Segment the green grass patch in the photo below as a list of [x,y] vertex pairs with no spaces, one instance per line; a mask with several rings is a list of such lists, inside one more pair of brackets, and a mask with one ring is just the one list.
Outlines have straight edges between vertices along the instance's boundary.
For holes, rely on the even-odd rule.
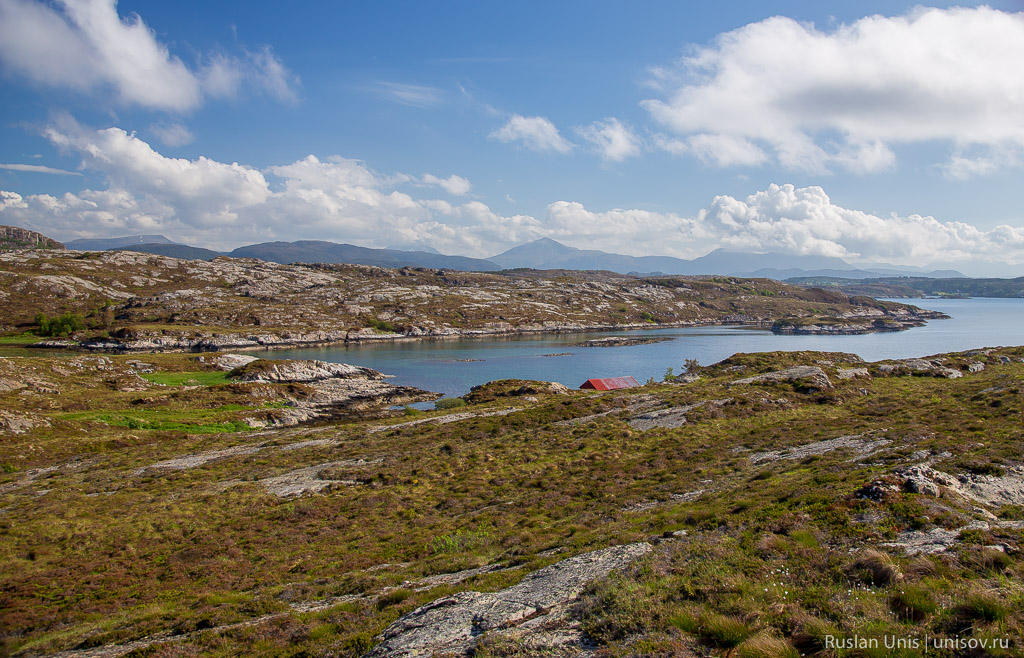
[[141,374],[143,378],[153,383],[168,386],[215,386],[230,383],[226,372],[216,371],[196,371],[192,372],[166,372]]
[[41,337],[28,333],[24,333],[16,335],[0,336],[0,345],[29,345],[40,341]]
[[133,430],[180,431],[196,434],[245,432],[253,428],[239,419],[227,417],[234,412],[250,410],[255,407],[234,404],[220,406],[214,409],[166,410],[137,410],[124,413],[107,411],[63,413],[59,417],[64,420],[100,422],[115,427],[123,427]]

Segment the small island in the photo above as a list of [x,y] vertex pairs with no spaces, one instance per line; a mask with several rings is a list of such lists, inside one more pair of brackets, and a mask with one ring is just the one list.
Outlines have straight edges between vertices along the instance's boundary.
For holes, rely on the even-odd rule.
[[574,347],[615,347],[639,345],[657,343],[672,340],[672,337],[637,336],[633,337],[627,336],[613,336],[609,337],[588,340],[573,344]]

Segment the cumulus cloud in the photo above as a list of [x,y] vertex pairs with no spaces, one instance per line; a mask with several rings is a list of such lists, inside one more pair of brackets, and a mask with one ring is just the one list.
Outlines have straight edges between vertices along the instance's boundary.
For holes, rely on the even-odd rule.
[[33,173],[39,173],[63,175],[67,175],[82,176],[80,172],[69,171],[40,165],[20,164],[0,164],[0,169]]
[[632,129],[613,117],[598,121],[589,125],[576,128],[576,132],[584,139],[592,144],[605,160],[614,161],[620,161],[640,154],[642,142]]
[[999,226],[986,232],[963,222],[941,222],[933,217],[916,215],[882,217],[834,205],[821,187],[796,188],[792,185],[773,185],[740,201],[730,196],[717,196],[707,208],[700,211],[697,220],[721,245],[737,251],[762,251],[831,256],[855,260],[881,260],[897,264],[918,265],[937,261],[984,260],[1003,260],[1013,263],[1024,263],[1024,227]]
[[[837,166],[862,173],[889,169],[896,163],[891,145],[938,140],[951,144],[955,152],[965,147],[1008,148],[1019,154],[1024,147],[1024,79],[1019,70],[1024,57],[1024,13],[1008,13],[983,7],[942,9],[918,8],[900,17],[870,16],[826,32],[785,17],[775,17],[720,35],[714,43],[682,58],[676,67],[655,69],[651,86],[665,93],[642,103],[656,120],[683,138],[661,142],[671,151],[688,153],[720,166],[761,164],[769,155],[786,168],[823,173]],[[952,177],[986,173],[995,167],[967,165],[955,155],[947,166]]]
[[957,261],[1024,263],[1024,227],[998,226],[987,231],[963,222],[942,221],[929,216],[879,216],[835,205],[822,188],[775,185],[742,199],[719,195],[694,216],[637,209],[593,210],[575,201],[559,200],[548,205],[544,216],[502,215],[478,199],[462,202],[414,195],[403,191],[408,185],[421,192],[434,185],[469,192],[469,181],[463,178],[376,173],[363,162],[338,156],[319,158],[313,155],[261,171],[245,164],[221,162],[202,157],[192,160],[166,157],[138,137],[117,128],[89,131],[66,119],[45,134],[58,147],[81,157],[85,168],[106,177],[106,188],[59,195],[23,195],[12,191],[0,192],[0,223],[24,226],[65,239],[159,232],[186,242],[220,248],[267,240],[325,239],[371,246],[430,245],[442,252],[484,257],[540,237],[550,237],[576,246],[632,255],[669,255],[692,259],[720,246],[739,251],[835,256],[855,261],[881,261],[910,265]]
[[408,183],[441,186],[454,196],[470,192],[470,181],[455,174],[443,179],[429,174],[420,179],[402,174],[380,175],[361,161],[334,156],[323,159],[311,155],[289,164],[272,166],[263,171],[237,163],[223,163],[203,157],[192,160],[166,157],[136,135],[117,128],[87,130],[65,116],[44,132],[49,140],[67,153],[80,155],[86,169],[106,177],[106,189],[54,195],[26,195],[4,191],[0,197],[0,222],[26,226],[64,237],[105,237],[135,232],[164,233],[185,241],[222,248],[263,240],[327,239],[380,247],[396,244],[429,244],[446,253],[491,253],[542,236],[540,221],[526,215],[502,216],[478,201],[457,204],[438,199],[418,199],[396,188]]
[[501,128],[491,133],[490,137],[506,143],[517,142],[532,150],[539,151],[552,151],[560,153],[569,153],[573,148],[573,144],[561,136],[554,124],[548,118],[537,116],[528,118],[515,113]]
[[88,131],[65,116],[60,123],[47,129],[44,134],[55,145],[63,150],[81,155],[85,168],[104,173],[111,188],[155,200],[163,204],[175,206],[195,222],[211,227],[237,221],[237,209],[264,203],[270,195],[268,183],[260,170],[236,163],[226,164],[202,156],[195,160],[169,158],[156,151],[145,141],[118,128]]
[[670,213],[661,213],[638,209],[615,209],[598,212],[587,210],[583,204],[577,202],[557,201],[547,207],[545,226],[547,237],[565,240],[576,246],[632,255],[670,255],[686,258],[698,257],[708,251],[711,238],[697,220]]
[[172,147],[184,146],[193,142],[195,138],[191,131],[183,124],[179,122],[159,122],[150,125],[150,129],[164,145]]
[[61,0],[54,5],[28,0],[1,0],[0,5],[0,60],[7,69],[39,84],[73,89],[84,92],[112,90],[118,103],[178,112],[189,111],[201,105],[204,95],[235,96],[243,83],[282,100],[294,100],[297,79],[268,48],[239,57],[221,54],[210,57],[207,65],[191,68],[171,53],[137,14],[123,18],[117,14],[116,0]]
[[431,174],[425,174],[422,178],[422,182],[428,185],[436,185],[442,187],[445,191],[454,196],[466,196],[470,191],[472,186],[469,180],[454,174],[445,179],[440,178]]

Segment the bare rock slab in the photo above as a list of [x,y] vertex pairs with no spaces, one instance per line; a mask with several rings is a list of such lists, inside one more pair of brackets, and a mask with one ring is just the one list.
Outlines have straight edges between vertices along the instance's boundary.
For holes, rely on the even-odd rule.
[[823,369],[817,366],[794,366],[783,370],[771,372],[733,381],[730,385],[767,383],[783,381],[791,381],[804,383],[818,389],[832,389],[832,383]]
[[651,544],[641,542],[602,549],[567,559],[529,574],[519,584],[493,593],[463,592],[436,600],[405,615],[388,627],[381,636],[381,643],[367,654],[366,658],[425,656],[447,653],[465,655],[471,652],[480,636],[488,631],[518,626],[532,617],[568,603],[577,598],[591,582],[607,576],[614,570],[624,567],[652,550]]

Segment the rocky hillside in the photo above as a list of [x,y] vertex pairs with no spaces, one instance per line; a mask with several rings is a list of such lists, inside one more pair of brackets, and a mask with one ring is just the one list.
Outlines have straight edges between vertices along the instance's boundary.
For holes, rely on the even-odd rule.
[[[411,412],[321,406],[318,401],[385,383],[378,373],[340,364],[258,360],[239,354],[70,355],[0,358],[0,654],[15,656],[110,657],[123,655],[462,656],[688,656],[1021,655],[1024,632],[1024,348],[997,348],[870,364],[843,353],[739,354],[671,381],[618,391],[574,391],[540,382],[505,381],[479,387],[455,409]],[[877,641],[879,651],[836,651],[831,641],[858,637]],[[886,638],[944,643],[898,654],[883,648]],[[955,641],[998,650],[965,652]]]
[[792,287],[772,280],[713,277],[633,277],[605,272],[511,270],[499,273],[473,273],[417,268],[390,269],[356,265],[283,265],[244,259],[218,258],[210,262],[181,260],[150,254],[120,251],[95,253],[24,251],[0,255],[0,313],[7,332],[33,331],[38,312],[51,317],[66,313],[82,315],[83,330],[75,330],[74,337],[98,349],[195,350],[424,336],[666,326],[714,323],[755,323],[767,325],[784,318],[840,320],[862,328],[882,319],[887,326],[943,316],[909,306],[830,291]]
[[34,231],[12,226],[0,226],[0,251],[27,249],[62,249],[66,247],[61,243]]

